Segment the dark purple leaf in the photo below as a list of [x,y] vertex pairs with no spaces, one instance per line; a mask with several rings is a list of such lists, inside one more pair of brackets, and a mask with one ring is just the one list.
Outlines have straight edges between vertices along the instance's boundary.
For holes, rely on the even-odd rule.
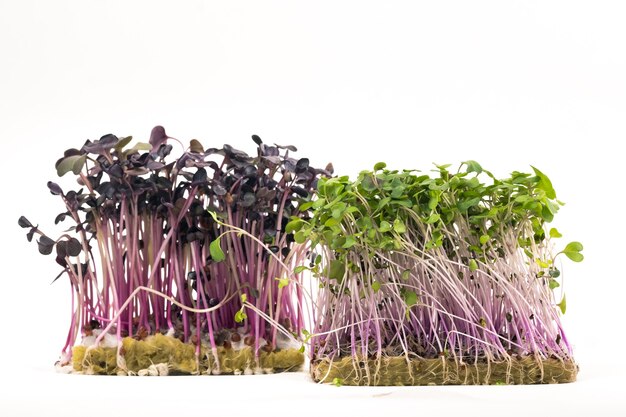
[[181,155],[176,163],[176,169],[179,170],[185,167],[188,160],[190,160],[191,156],[189,153],[183,153],[185,154]]
[[34,234],[37,230],[36,226],[35,228],[34,226],[27,234],[27,239],[30,243],[32,241]]
[[49,255],[52,251],[54,247],[55,243],[55,241],[46,236],[41,236],[38,242],[38,248],[40,253],[44,255]]
[[70,214],[69,212],[63,212],[65,213],[60,213],[60,214],[56,216],[55,221],[54,219],[55,224],[57,224],[65,220],[66,216]]
[[67,245],[67,241],[59,241],[56,246],[56,247],[57,258],[61,258],[64,259],[68,254]]
[[117,144],[119,140],[116,136],[111,134],[103,135],[99,140],[92,142],[88,140],[83,146],[82,150],[89,153],[98,154],[103,155],[101,154],[107,153]]
[[263,160],[272,163],[270,164],[278,165],[280,164],[282,160],[281,159],[279,156],[263,156],[262,158]]
[[198,168],[198,169],[192,178],[192,185],[198,185],[206,182],[207,180],[207,171],[203,168]]
[[256,178],[258,171],[257,167],[253,165],[246,165],[243,172],[243,176],[249,178]]
[[265,183],[266,187],[270,190],[272,190],[277,186],[278,182],[272,179],[268,179]]
[[120,178],[123,176],[124,172],[122,166],[117,163],[113,165],[106,171],[109,175],[110,176],[114,178]]
[[165,164],[152,160],[150,160],[146,165],[146,167],[150,170],[157,171],[165,167]]
[[261,145],[263,143],[261,139],[258,135],[252,135],[252,139],[257,145]]
[[63,192],[60,186],[57,184],[51,181],[48,181],[47,185],[50,191],[53,195],[61,195],[64,193]]
[[65,268],[67,267],[67,263],[65,259],[65,257],[57,256],[56,259],[57,264]]
[[238,203],[243,207],[250,207],[256,202],[256,198],[254,193],[248,192],[249,193],[244,193],[240,202]]
[[75,238],[70,238],[67,242],[67,254],[70,256],[77,256],[81,253],[82,249],[82,246],[80,242]]
[[159,157],[163,159],[164,158],[171,153],[172,149],[173,149],[172,145],[161,145],[159,148],[157,153]]
[[301,173],[305,172],[308,169],[309,165],[309,159],[307,158],[302,158],[298,160],[296,164],[296,173],[300,174]]
[[25,228],[33,227],[33,226],[30,221],[23,216],[21,216],[18,220],[18,224],[20,227]]
[[261,151],[263,156],[279,156],[279,152],[280,153],[278,148],[274,146],[268,146],[264,144],[262,145],[261,146]]
[[102,182],[96,189],[96,191],[107,198],[112,199],[115,193],[115,186],[110,182]]
[[73,148],[69,149],[64,152],[64,158],[71,156],[81,155],[82,154],[80,150]]
[[214,194],[218,196],[222,196],[226,194],[227,193],[227,189],[223,186],[219,184],[217,184],[212,187]]
[[149,142],[152,146],[152,152],[157,152],[161,145],[165,144],[168,138],[165,132],[165,129],[161,126],[156,126],[152,129],[150,137]]
[[245,161],[250,159],[249,155],[246,153],[242,151],[238,150],[227,144],[223,145],[223,149],[227,156],[232,160]]
[[275,146],[279,148],[280,149],[286,149],[295,152],[297,152],[297,148],[295,146],[291,145],[282,146],[282,145],[275,144]]
[[291,189],[294,193],[303,198],[304,198],[308,197],[308,193],[304,188],[295,186],[296,187],[292,187]]
[[296,168],[296,161],[290,158],[284,160],[284,167],[287,172],[291,172],[291,173],[295,172]]
[[99,140],[100,145],[110,148],[117,144],[119,140],[115,135],[111,134],[107,134],[107,135],[102,136]]

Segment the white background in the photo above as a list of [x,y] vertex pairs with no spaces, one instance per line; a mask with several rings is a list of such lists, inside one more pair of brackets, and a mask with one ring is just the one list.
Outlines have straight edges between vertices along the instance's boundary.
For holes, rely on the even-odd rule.
[[[624,213],[623,145],[626,130],[626,12],[623,1],[530,1],[345,2],[333,1],[0,1],[0,117],[2,221],[1,315],[0,414],[4,416],[31,415],[115,415],[139,412],[152,416],[237,414],[374,415],[540,415],[551,416],[626,415],[624,343]],[[45,182],[55,178],[54,163],[64,150],[109,132],[145,140],[155,124],[163,124],[170,135],[185,141],[197,137],[207,146],[231,145],[251,151],[253,132],[267,141],[294,145],[318,167],[332,160],[337,173],[353,175],[383,159],[390,167],[430,169],[432,163],[456,163],[473,158],[500,176],[535,165],[551,177],[559,198],[567,203],[554,222],[568,240],[584,242],[586,260],[583,264],[563,263],[569,310],[563,319],[581,368],[578,383],[563,386],[507,387],[338,388],[313,384],[306,374],[253,377],[173,378],[150,379],[65,376],[54,373],[51,367],[64,341],[69,318],[69,289],[65,282],[48,285],[58,270],[52,258],[41,257],[16,224],[22,214],[51,232],[61,204],[47,192]]]

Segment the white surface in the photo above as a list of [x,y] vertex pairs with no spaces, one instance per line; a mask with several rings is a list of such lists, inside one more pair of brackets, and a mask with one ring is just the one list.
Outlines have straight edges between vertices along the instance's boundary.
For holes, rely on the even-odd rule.
[[[615,376],[626,371],[620,362],[623,345],[624,243],[623,141],[626,135],[626,16],[624,2],[478,1],[440,2],[234,1],[0,1],[0,139],[2,146],[2,300],[0,307],[3,320],[0,415],[111,415],[134,409],[153,416],[228,411],[233,413],[354,415],[421,414],[429,410],[440,415],[626,415],[623,383]],[[353,174],[384,159],[391,167],[428,169],[430,162],[444,163],[475,159],[499,175],[534,165],[551,176],[559,198],[567,202],[554,223],[568,239],[584,242],[586,261],[580,265],[564,262],[568,308],[564,323],[582,369],[578,383],[561,387],[453,387],[356,389],[317,386],[302,375],[240,377],[145,379],[87,378],[53,374],[51,365],[63,343],[69,316],[69,291],[64,282],[47,285],[58,271],[52,259],[40,256],[15,223],[21,213],[50,231],[60,205],[46,190],[45,181],[55,178],[53,164],[65,149],[110,132],[145,140],[154,124],[163,124],[169,134],[183,140],[197,138],[207,145],[252,149],[251,133],[259,134],[266,142],[293,143],[317,166],[332,160],[338,173]]]
[[293,374],[210,377],[78,377],[70,375],[54,375],[46,369],[31,374],[32,381],[20,380],[15,388],[16,394],[10,396],[1,410],[5,416],[103,416],[141,414],[153,417],[165,417],[189,415],[234,416],[296,415],[309,416],[331,415],[378,416],[461,416],[558,416],[579,417],[624,415],[618,399],[623,393],[623,379],[606,376],[585,378],[575,384],[540,386],[444,387],[382,387],[370,388],[318,385],[311,382],[306,374]]

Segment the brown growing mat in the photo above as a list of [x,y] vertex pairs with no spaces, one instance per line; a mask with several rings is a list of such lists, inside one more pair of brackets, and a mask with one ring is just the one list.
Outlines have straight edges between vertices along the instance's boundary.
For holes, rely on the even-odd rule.
[[123,339],[120,358],[117,354],[117,347],[101,347],[89,349],[84,346],[76,346],[73,350],[73,371],[89,374],[110,375],[185,375],[219,374],[268,373],[301,370],[304,362],[304,354],[297,349],[286,349],[260,352],[257,361],[252,348],[248,347],[238,350],[230,348],[218,347],[214,353],[203,344],[199,356],[196,356],[196,346],[171,337],[158,334],[141,341],[130,338]]
[[575,381],[578,370],[578,365],[574,361],[553,359],[538,360],[532,357],[513,358],[509,361],[462,363],[449,359],[431,359],[415,358],[409,359],[402,357],[384,357],[378,360],[374,359],[356,361],[349,357],[345,357],[335,360],[326,359],[314,361],[311,366],[311,375],[316,382],[334,382],[338,384],[361,386],[367,385],[378,386],[445,385],[481,385],[569,383]]

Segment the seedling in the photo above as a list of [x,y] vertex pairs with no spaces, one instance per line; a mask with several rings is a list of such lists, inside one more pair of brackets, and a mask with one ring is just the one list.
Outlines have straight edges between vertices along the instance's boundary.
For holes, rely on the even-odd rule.
[[363,171],[354,182],[346,176],[320,180],[318,186],[319,199],[312,204],[314,216],[308,223],[294,218],[287,227],[320,248],[321,260],[312,270],[320,282],[311,346],[312,374],[315,380],[329,382],[340,380],[347,385],[493,384],[502,380],[508,384],[573,381],[577,371],[570,344],[562,328],[559,315],[565,313],[566,304],[560,271],[561,254],[576,262],[583,260],[581,243],[558,244],[560,232],[546,227],[561,205],[547,176],[534,167],[533,174],[513,172],[509,178],[497,179],[473,160],[462,164],[457,172],[450,171],[448,165],[437,165],[434,175],[413,171],[389,171],[384,163],[377,164],[372,171]]
[[[81,189],[66,191],[55,182],[48,182],[48,189],[63,202],[66,209],[55,218],[55,223],[69,222],[69,228],[57,238],[50,237],[24,217],[19,218],[19,226],[28,229],[29,242],[37,234],[39,253],[54,256],[63,276],[69,282],[72,296],[71,323],[62,353],[62,364],[68,364],[72,358],[72,348],[85,336],[73,360],[75,370],[97,373],[155,373],[146,367],[148,359],[155,363],[155,349],[161,351],[161,360],[178,373],[232,373],[274,369],[298,369],[304,360],[298,343],[293,350],[285,335],[298,338],[304,325],[301,274],[293,273],[294,266],[303,263],[309,254],[294,249],[294,235],[284,229],[289,218],[307,219],[310,212],[302,207],[308,203],[320,177],[331,175],[327,170],[313,168],[306,158],[293,159],[296,147],[264,144],[255,134],[256,155],[251,156],[228,145],[218,148],[206,148],[195,139],[186,146],[168,136],[161,126],[153,129],[148,143],[131,144],[132,137],[119,138],[109,134],[94,141],[88,140],[80,149],[68,149],[56,164],[58,176],[74,174]],[[172,151],[180,146],[182,153],[176,158],[171,157]]]

